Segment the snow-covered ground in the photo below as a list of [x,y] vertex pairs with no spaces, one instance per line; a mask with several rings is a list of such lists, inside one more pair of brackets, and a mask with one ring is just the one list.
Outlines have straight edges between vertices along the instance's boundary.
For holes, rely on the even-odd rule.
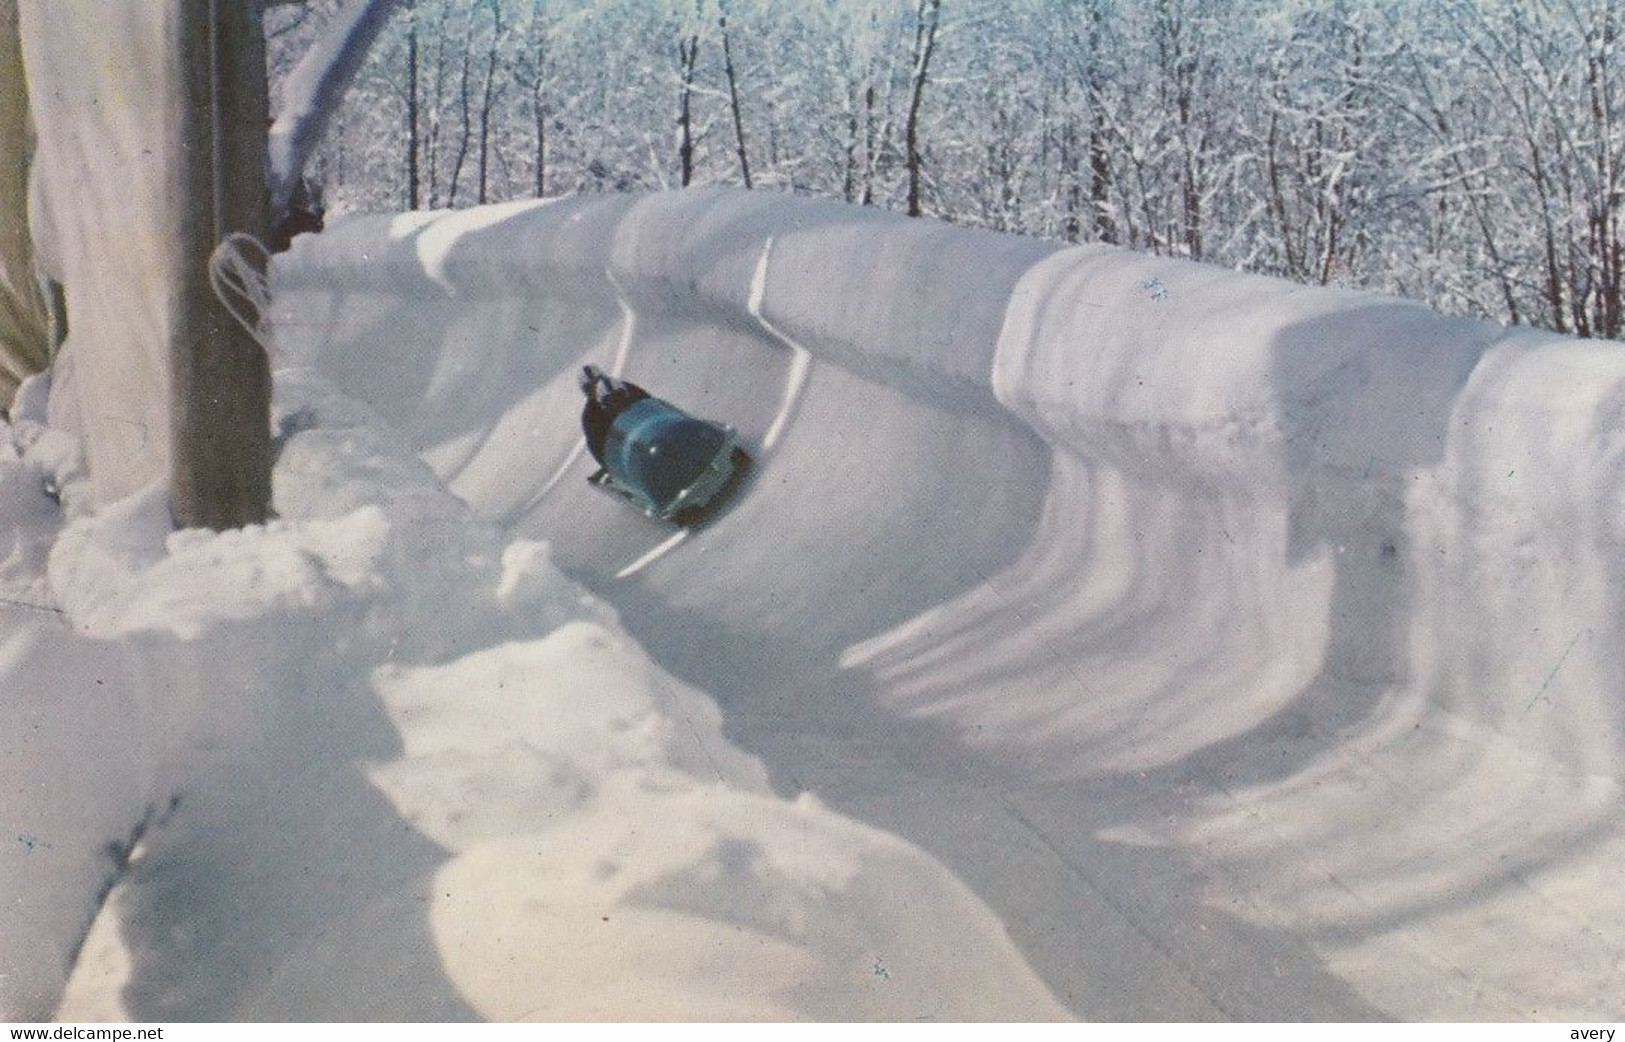
[[[6,1013],[19,1018],[49,1015],[92,900],[123,869],[69,982],[58,1015],[70,1019],[630,1018],[1045,1017],[1064,1015],[983,904],[945,868],[904,841],[828,810],[815,796],[774,796],[761,763],[724,740],[715,703],[658,668],[625,633],[612,610],[557,571],[543,542],[508,540],[449,493],[387,425],[307,371],[283,370],[277,385],[285,439],[276,473],[277,522],[248,532],[170,534],[160,486],[56,532],[39,502],[12,526],[25,545],[7,560],[8,597],[39,598],[45,583],[66,616],[6,613],[7,760],[4,947]],[[12,454],[3,461],[6,485],[42,499],[38,468]],[[48,571],[27,569],[54,535]]]
[[[6,597],[63,609],[0,611],[6,743],[1,869],[23,897],[0,910],[0,997],[29,1016],[51,1002],[98,890],[127,862],[66,984],[63,1017],[914,1017],[1619,1019],[1625,987],[1625,901],[1620,900],[1625,511],[1625,357],[1616,346],[1502,331],[1382,298],[1315,290],[1106,249],[1068,249],[786,197],[710,191],[351,220],[297,246],[278,266],[279,521],[261,531],[165,535],[158,488],[63,524],[43,486],[72,483],[72,453],[19,419],[0,479],[18,487]],[[589,360],[741,430],[758,462],[729,512],[682,539],[586,485],[573,373]]]

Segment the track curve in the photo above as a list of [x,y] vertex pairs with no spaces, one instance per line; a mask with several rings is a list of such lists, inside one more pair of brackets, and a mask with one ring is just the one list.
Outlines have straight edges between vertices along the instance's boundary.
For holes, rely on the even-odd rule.
[[[1544,483],[1578,450],[1602,485],[1571,499],[1586,518],[1625,489],[1607,419],[1620,412],[1621,364],[1558,338],[1518,338],[1394,301],[1316,291],[1113,251],[1078,251],[798,199],[712,191],[496,207],[464,214],[355,219],[299,246],[278,268],[279,338],[292,363],[315,365],[399,425],[453,489],[516,536],[547,540],[558,563],[615,605],[629,629],[666,668],[717,697],[734,741],[764,759],[784,793],[813,790],[835,807],[930,851],[988,903],[1053,993],[1078,1015],[1099,1019],[1512,1018],[1607,1014],[1625,972],[1625,915],[1608,899],[1603,866],[1620,850],[1618,672],[1602,650],[1624,627],[1616,595],[1600,590],[1560,607],[1574,580],[1551,570],[1518,571],[1527,606],[1559,615],[1569,720],[1515,714],[1554,648],[1503,650],[1525,607],[1463,620],[1463,604],[1506,577],[1500,543],[1567,543],[1560,529],[1479,514],[1483,476],[1511,452]],[[572,374],[586,361],[614,368],[688,410],[735,424],[758,461],[728,512],[683,539],[587,487]],[[1546,414],[1584,383],[1594,424],[1539,444]],[[1619,548],[1617,529],[1581,547],[1579,570]],[[1555,982],[1547,956],[1574,942],[1586,955]]]

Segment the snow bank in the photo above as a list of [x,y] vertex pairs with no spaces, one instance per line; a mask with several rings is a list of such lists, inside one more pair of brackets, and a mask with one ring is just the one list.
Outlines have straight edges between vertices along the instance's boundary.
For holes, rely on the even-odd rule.
[[30,630],[9,641],[0,664],[8,735],[4,821],[22,840],[0,851],[8,895],[3,926],[7,1017],[47,1017],[100,891],[118,879],[79,956],[56,1015],[71,1020],[772,1018],[1063,1017],[982,903],[938,864],[904,842],[827,810],[817,800],[774,797],[760,764],[725,741],[716,705],[656,667],[625,634],[611,609],[562,576],[539,541],[509,539],[471,514],[376,415],[305,370],[279,373],[276,522],[232,533],[170,532],[164,490],[158,485],[53,531],[47,582],[71,627],[41,653]]
[[123,684],[124,659],[118,648],[74,635],[51,598],[45,574],[47,557],[62,527],[65,510],[86,499],[76,441],[43,425],[49,376],[33,376],[19,387],[9,424],[0,421],[0,737],[0,952],[0,1017],[49,1011],[91,914],[93,897],[113,879],[124,842],[144,811],[142,793],[148,786],[145,750],[136,726],[140,709]]
[[[1409,1016],[1617,1016],[1617,1000],[1598,998],[1625,980],[1625,914],[1600,875],[1625,851],[1619,770],[1625,674],[1613,649],[1625,635],[1618,585],[1625,486],[1625,355],[1617,347],[1443,318],[1417,306],[1354,294],[1302,290],[1199,268],[1095,250],[1058,255],[1023,279],[1038,307],[1012,307],[993,374],[1001,398],[1084,471],[1067,515],[1098,517],[1115,504],[1115,535],[1056,536],[1044,553],[1070,546],[1080,591],[1109,589],[1112,558],[1137,562],[1107,611],[1077,610],[1053,641],[1086,645],[1096,690],[1112,693],[1085,712],[1110,736],[1105,761],[1138,770],[1173,762],[1211,782],[1178,825],[1139,823],[1113,832],[1124,841],[1200,850],[1234,882],[1211,886],[1212,899],[1245,890],[1254,922],[1302,934],[1332,936],[1327,963],[1385,1008]],[[1085,634],[1107,614],[1154,606],[1157,619],[1128,647],[1111,648]],[[1416,962],[1457,971],[1469,986],[1453,995]],[[1166,688],[1147,699],[1143,678],[1152,670]],[[1257,723],[1236,716],[1250,702]]]
[[[1625,913],[1606,881],[1621,855],[1620,588],[1624,358],[1616,346],[1504,331],[1395,300],[1291,285],[1106,248],[1067,249],[782,196],[698,190],[339,222],[277,264],[282,349],[376,406],[474,509],[519,534],[547,538],[559,564],[603,594],[659,661],[716,694],[734,733],[782,779],[926,846],[991,904],[1049,987],[1077,1013],[1116,1017],[1617,1017],[1625,982]],[[733,509],[684,543],[585,487],[572,373],[584,361],[615,368],[692,410],[734,422],[759,461]]]
[[82,464],[75,439],[49,428],[45,421],[49,374],[25,378],[17,389],[9,423],[0,420],[0,597],[36,606],[50,603],[43,580],[45,558],[58,531],[64,506],[71,510],[82,497]]

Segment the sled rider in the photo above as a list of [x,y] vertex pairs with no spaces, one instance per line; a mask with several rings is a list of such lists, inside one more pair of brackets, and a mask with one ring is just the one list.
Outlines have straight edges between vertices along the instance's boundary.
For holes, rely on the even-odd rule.
[[604,448],[606,437],[616,418],[628,407],[636,402],[650,397],[647,391],[637,385],[607,375],[591,364],[583,367],[579,382],[586,399],[581,420],[588,450],[601,467],[605,465]]

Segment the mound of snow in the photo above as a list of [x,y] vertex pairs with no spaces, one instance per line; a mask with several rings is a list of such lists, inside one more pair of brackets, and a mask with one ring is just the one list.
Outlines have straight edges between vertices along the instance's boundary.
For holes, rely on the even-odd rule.
[[[0,657],[7,725],[29,704],[51,718],[57,744],[6,760],[7,824],[36,839],[32,850],[5,850],[7,868],[54,847],[58,872],[15,875],[24,899],[60,907],[22,931],[0,930],[0,953],[9,967],[29,957],[17,941],[70,953],[108,880],[117,878],[66,983],[48,962],[26,990],[0,991],[7,1017],[45,1017],[59,988],[58,1016],[70,1019],[850,1018],[1065,1017],[987,909],[943,867],[917,849],[805,799],[774,796],[761,764],[728,744],[715,703],[658,668],[623,631],[613,611],[562,575],[541,541],[511,541],[472,515],[377,417],[306,371],[279,375],[276,521],[232,533],[171,532],[160,485],[69,524],[54,541],[46,580],[72,625],[61,658],[96,664],[124,707],[110,731],[95,704],[62,693],[70,667],[19,673],[15,657]],[[44,756],[108,764],[90,783],[67,785]],[[86,821],[73,845],[53,840],[72,814],[71,797]],[[9,798],[27,774],[29,796]]]

